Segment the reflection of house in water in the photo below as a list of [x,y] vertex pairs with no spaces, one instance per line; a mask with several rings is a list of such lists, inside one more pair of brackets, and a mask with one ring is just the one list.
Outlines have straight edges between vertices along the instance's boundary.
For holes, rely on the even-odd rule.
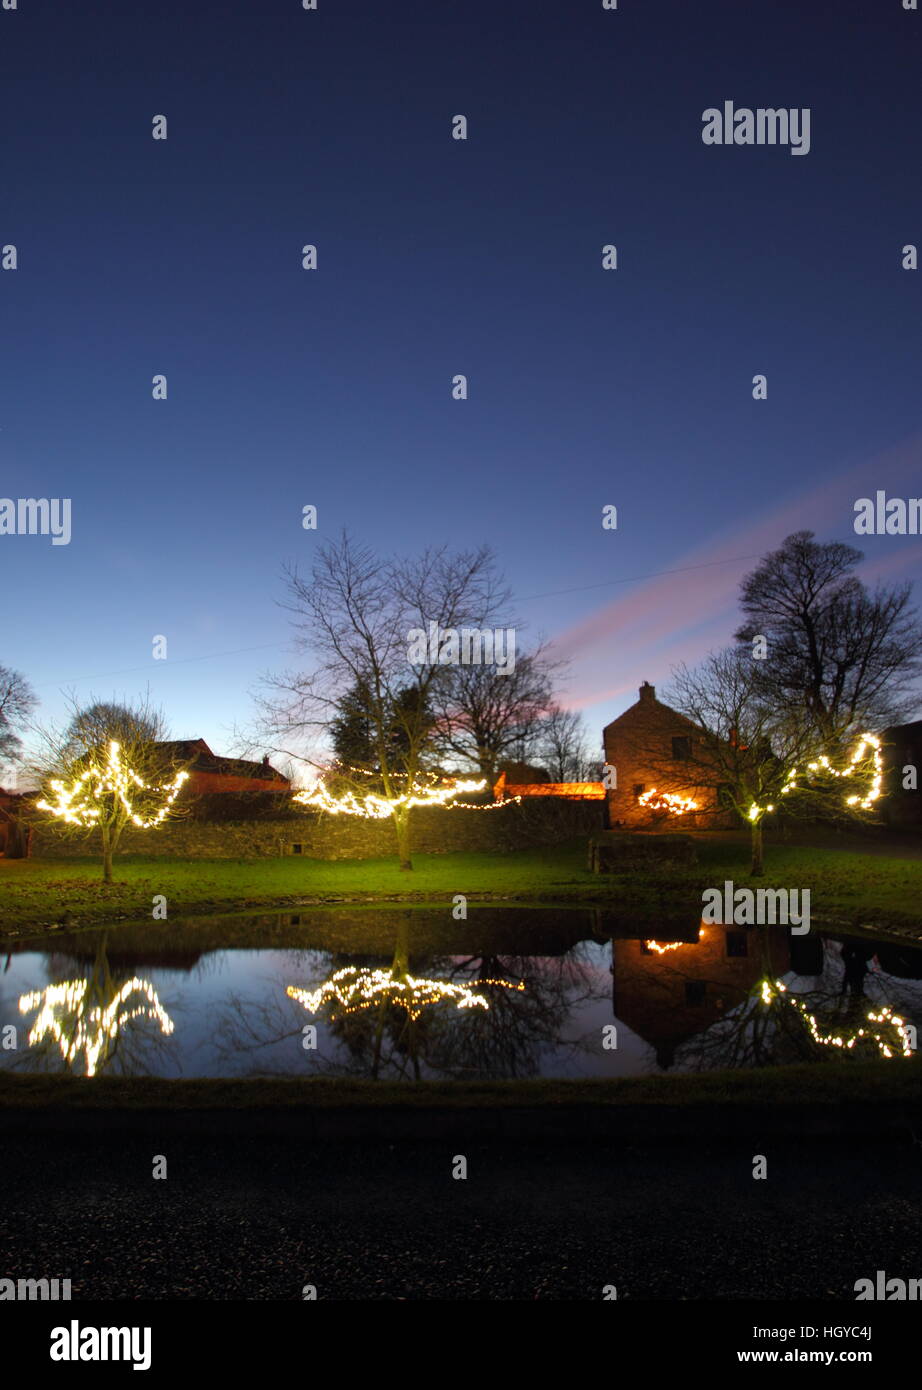
[[612,998],[615,1017],[654,1048],[658,1065],[666,1069],[673,1064],[677,1048],[689,1039],[704,1032],[742,1001],[763,975],[781,976],[791,969],[791,943],[784,930],[756,931],[701,923],[699,939],[677,943],[662,941],[613,939],[612,945]]

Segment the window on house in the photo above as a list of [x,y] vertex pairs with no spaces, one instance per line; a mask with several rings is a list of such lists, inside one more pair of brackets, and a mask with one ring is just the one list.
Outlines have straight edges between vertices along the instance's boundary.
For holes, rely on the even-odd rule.
[[748,941],[745,932],[727,931],[725,935],[727,957],[746,957],[748,954]]
[[717,789],[717,799],[720,806],[728,809],[732,808],[732,789],[730,784],[724,783],[719,783]]
[[685,984],[685,1002],[689,1005],[702,1005],[705,1001],[705,996],[706,986],[704,981],[687,981]]
[[633,785],[633,795],[635,799],[639,799],[640,796],[643,795],[646,789],[644,783],[638,783]]
[[303,852],[303,848],[302,843],[296,842],[291,844],[291,853],[297,855],[301,855]]
[[690,760],[691,754],[691,742],[690,737],[685,736],[672,737],[672,758],[676,761],[685,761]]

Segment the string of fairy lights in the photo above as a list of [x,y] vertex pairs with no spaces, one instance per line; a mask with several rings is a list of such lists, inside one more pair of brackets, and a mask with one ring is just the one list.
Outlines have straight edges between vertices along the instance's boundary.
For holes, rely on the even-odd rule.
[[[112,796],[121,804],[128,818],[138,828],[153,828],[164,821],[189,775],[185,770],[177,772],[172,782],[167,787],[150,787],[126,761],[118,740],[109,742],[106,761],[101,764],[96,763],[79,774],[69,787],[60,779],[51,780],[49,786],[58,799],[53,803],[41,799],[36,806],[69,823],[91,828],[101,820],[105,798]],[[141,816],[130,797],[139,792],[163,795],[163,802],[151,816]]]
[[[22,995],[18,1001],[21,1014],[39,1010],[29,1034],[29,1044],[34,1045],[49,1037],[57,1044],[65,1062],[69,1064],[81,1053],[85,1055],[87,1076],[95,1076],[100,1055],[128,1023],[140,1017],[155,1021],[165,1036],[174,1032],[174,1024],[161,1004],[154,986],[148,981],[134,977],[119,987],[107,1005],[87,1007],[91,981],[85,978],[51,984],[40,990]],[[133,994],[140,994],[145,1001],[120,1013],[122,1007]]]
[[[485,780],[473,781],[454,781],[442,786],[429,786],[416,782],[412,783],[406,792],[398,796],[388,796],[374,792],[358,794],[351,790],[339,795],[334,795],[322,781],[296,792],[293,797],[295,803],[321,810],[334,815],[351,815],[369,819],[387,819],[398,809],[423,806],[448,806],[458,795],[481,790],[487,785]],[[487,810],[507,803],[493,803],[486,806],[468,805],[465,809]]]
[[[761,1002],[767,1006],[779,999],[796,1010],[806,1023],[812,1038],[818,1045],[836,1047],[851,1050],[863,1039],[873,1040],[882,1056],[889,1059],[895,1055],[889,1042],[873,1028],[860,1027],[847,1036],[840,1032],[822,1034],[816,1017],[805,1003],[790,993],[780,980],[770,981],[766,979],[761,982]],[[893,1012],[889,1006],[882,1006],[876,1011],[872,1008],[865,1013],[866,1023],[891,1026],[899,1039],[899,1050],[901,1055],[908,1058],[913,1056],[912,1035],[904,1019]]]
[[[845,804],[865,810],[869,809],[882,794],[884,773],[880,739],[869,733],[863,733],[845,767],[836,769],[826,754],[806,765],[805,770],[795,767],[788,772],[779,794],[784,796],[801,789],[800,779],[808,773],[823,774],[836,778],[848,778],[856,775],[871,749],[872,767],[870,786],[864,795],[853,794],[845,798]],[[669,815],[680,816],[699,810],[699,804],[691,798],[653,788],[639,795],[638,804],[652,811],[664,811]],[[749,821],[756,822],[766,814],[775,811],[775,805],[771,803],[761,805],[753,800],[747,813]]]
[[[95,763],[76,776],[70,787],[58,778],[49,782],[56,801],[40,800],[37,807],[71,824],[90,827],[100,822],[105,797],[115,797],[132,823],[141,828],[154,828],[166,819],[189,774],[180,770],[168,785],[154,788],[145,782],[124,757],[119,742],[111,740],[104,764]],[[483,790],[487,780],[450,780],[428,785],[414,778],[405,791],[395,796],[374,791],[334,793],[321,778],[311,786],[293,793],[293,803],[332,814],[382,820],[393,816],[398,810],[427,806],[484,811],[498,810],[522,800],[518,795],[484,804],[458,802],[458,796]],[[789,771],[780,793],[783,797],[799,789],[806,772],[846,779],[855,775],[870,749],[872,758],[871,784],[866,793],[846,796],[844,804],[868,810],[883,793],[883,763],[880,740],[873,734],[863,733],[845,768],[836,769],[826,755],[808,764],[805,770],[795,767]],[[679,817],[699,810],[699,804],[694,798],[653,788],[638,795],[641,807]],[[131,797],[139,792],[162,795],[163,802],[151,815],[140,815]],[[775,809],[773,802],[762,805],[752,801],[747,816],[754,823]],[[347,767],[350,776],[379,776],[368,769]]]
[[[490,1009],[488,1000],[468,985],[404,974],[396,976],[392,970],[344,967],[313,991],[297,986],[287,986],[286,994],[303,1005],[308,1012],[317,1013],[324,1004],[335,1002],[346,1016],[367,1009],[383,999],[403,1008],[413,1021],[417,1019],[425,1007],[441,1002],[453,1001],[459,1010],[473,1008]],[[525,989],[524,980],[515,984],[499,979],[484,979],[477,982],[479,988],[490,986],[519,992]]]
[[[807,764],[806,772],[820,773],[837,778],[846,778],[856,775],[858,765],[866,758],[867,750],[871,749],[872,769],[870,787],[864,796],[854,794],[845,798],[845,804],[865,810],[870,808],[882,794],[884,772],[880,738],[867,732],[860,735],[855,749],[845,768],[835,769],[826,755]],[[779,794],[783,796],[800,789],[797,779],[805,774],[798,768],[793,768],[788,774]],[[750,821],[756,821],[768,812],[775,810],[774,804],[759,806],[754,800],[747,814]]]
[[677,816],[699,809],[698,804],[695,800],[677,794],[661,792],[654,788],[641,794],[638,798],[638,803],[648,809],[656,811],[662,810]]

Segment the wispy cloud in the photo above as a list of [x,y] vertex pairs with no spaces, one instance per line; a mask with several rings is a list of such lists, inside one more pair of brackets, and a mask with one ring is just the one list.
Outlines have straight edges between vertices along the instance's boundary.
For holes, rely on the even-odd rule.
[[[730,640],[739,620],[738,596],[740,580],[755,567],[755,560],[739,561],[740,554],[763,554],[778,547],[789,533],[803,529],[815,530],[819,539],[839,538],[863,546],[852,530],[854,500],[884,486],[892,494],[904,481],[922,480],[922,436],[918,436],[763,513],[752,522],[725,529],[675,557],[674,568],[689,567],[686,572],[644,580],[556,635],[552,643],[554,655],[573,662],[574,683],[565,703],[572,708],[586,708],[633,694],[641,679],[664,679],[674,664],[699,660],[707,651]],[[901,542],[893,537],[894,549],[869,555],[862,567],[862,577],[871,583],[919,570],[921,541]]]

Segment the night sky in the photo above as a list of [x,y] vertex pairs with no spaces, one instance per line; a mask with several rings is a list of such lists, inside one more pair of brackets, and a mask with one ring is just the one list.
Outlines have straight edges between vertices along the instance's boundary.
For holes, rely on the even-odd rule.
[[[918,574],[922,537],[856,538],[852,503],[874,491],[921,496],[920,273],[901,269],[902,246],[922,242],[919,166],[922,16],[891,0],[831,4],[828,0],[624,0],[610,13],[596,0],[324,0],[310,13],[296,0],[21,1],[0,15],[3,126],[0,243],[17,245],[19,270],[1,273],[0,495],[73,498],[71,545],[29,536],[0,537],[2,661],[35,684],[46,720],[63,714],[62,687],[87,698],[136,697],[147,685],[178,737],[200,736],[227,752],[259,674],[290,662],[281,570],[342,530],[387,552],[492,544],[516,593],[526,641],[545,634],[573,663],[565,702],[583,709],[592,735],[633,701],[644,677],[662,688],[675,661],[694,662],[733,636],[739,579],[795,528],[861,545],[866,579],[906,580]],[[811,149],[704,146],[701,112],[728,99],[738,106],[811,108]],[[452,400],[453,374],[468,374],[470,399]],[[318,245],[318,270],[301,269],[303,244]],[[301,529],[306,503],[319,507],[319,531]],[[603,505],[618,506],[618,531],[601,529]],[[168,401],[151,399],[154,374],[167,374]],[[604,244],[618,246],[618,271],[601,269]],[[453,115],[469,119],[468,141],[451,139]],[[167,635],[169,660],[151,659],[154,635]],[[754,374],[767,374],[768,400],[752,400]],[[150,138],[156,114],[168,117],[168,140]]]

